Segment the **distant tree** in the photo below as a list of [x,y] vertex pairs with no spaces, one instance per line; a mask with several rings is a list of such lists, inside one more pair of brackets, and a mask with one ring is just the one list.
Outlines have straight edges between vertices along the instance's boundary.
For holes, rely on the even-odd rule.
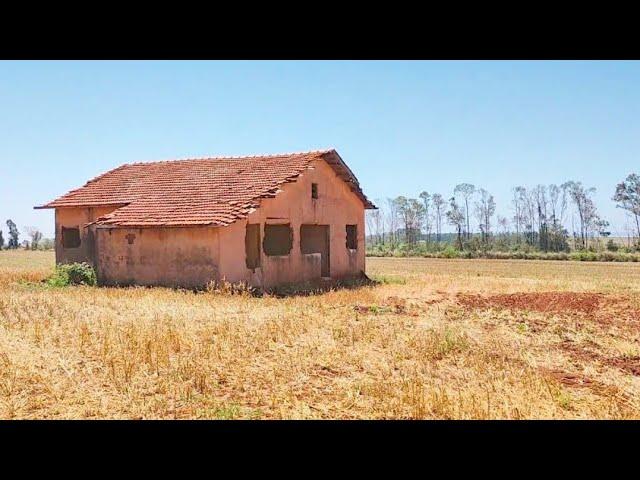
[[524,190],[524,195],[522,199],[524,208],[524,226],[527,243],[531,245],[536,245],[538,241],[537,237],[537,233],[539,229],[539,225],[537,225],[537,220],[539,220],[535,189],[533,190]]
[[567,250],[568,246],[567,242],[568,234],[567,230],[563,226],[567,203],[567,188],[565,184],[560,186],[552,184],[548,188],[549,196],[550,222],[548,226],[548,236],[549,248],[555,251]]
[[497,215],[497,224],[500,229],[500,233],[505,236],[508,234],[509,224],[509,222],[507,218],[503,216],[499,215]]
[[548,251],[549,245],[549,230],[547,222],[548,220],[548,203],[546,186],[538,184],[532,191],[537,217],[538,246],[543,251]]
[[607,238],[611,235],[611,232],[607,229],[610,225],[610,223],[603,219],[599,218],[594,222],[594,226],[596,231],[599,236]]
[[580,224],[579,225],[580,230],[578,238],[582,248],[587,248],[588,244],[589,233],[594,229],[597,228],[597,224],[600,219],[593,201],[591,195],[595,192],[595,188],[586,188],[579,182],[570,181],[565,184],[567,189],[568,194],[572,200],[576,208]]
[[417,235],[420,231],[424,217],[424,205],[416,199],[412,198],[407,198],[403,196],[399,196],[395,200],[396,207],[404,226],[405,240],[408,244],[415,244],[417,239]]
[[405,242],[409,243],[409,206],[408,199],[403,196],[397,196],[394,201],[396,205],[396,210],[404,228]]
[[423,203],[416,199],[412,198],[409,201],[410,222],[411,242],[415,244],[419,236],[422,229],[427,216],[424,203]]
[[512,202],[514,211],[513,222],[516,232],[516,241],[519,242],[521,241],[521,235],[525,219],[524,210],[524,199],[526,196],[526,191],[525,187],[517,186],[512,190],[513,192]]
[[465,222],[465,216],[459,205],[458,205],[454,196],[449,199],[450,205],[449,209],[446,213],[447,218],[450,224],[456,228],[457,234],[457,240],[458,248],[461,249],[463,245],[462,240],[462,236],[464,228]]
[[381,243],[384,244],[385,242],[385,206],[385,202],[381,199],[376,199],[375,202],[378,208],[375,210],[377,214],[374,218],[374,223],[376,231]]
[[637,238],[640,239],[640,176],[634,173],[630,173],[626,178],[626,179],[617,185],[615,193],[612,199],[617,203],[617,207],[625,210],[631,214],[635,221]]
[[4,240],[3,235],[1,229],[0,232],[0,249],[1,251],[4,245]]
[[479,197],[475,204],[475,211],[479,224],[479,228],[481,232],[481,239],[483,243],[488,244],[491,232],[491,219],[495,213],[496,205],[493,197],[489,192],[482,188],[478,190]]
[[31,249],[33,250],[37,250],[39,244],[42,238],[42,233],[35,227],[24,227],[24,231],[30,236],[31,240]]
[[389,233],[390,241],[393,248],[397,242],[397,233],[399,218],[399,214],[397,206],[395,199],[387,198],[386,201],[387,206],[386,211],[385,222],[387,225],[387,229]]
[[55,245],[54,240],[51,238],[43,238],[40,243],[40,247],[44,250],[50,250],[54,249]]
[[457,185],[454,190],[454,196],[459,196],[463,199],[465,207],[464,208],[464,214],[466,222],[466,235],[468,239],[470,236],[470,223],[469,219],[470,215],[469,210],[469,200],[475,192],[475,186],[471,184],[467,183],[463,183]]
[[441,238],[442,224],[442,219],[445,212],[446,202],[442,196],[442,195],[435,193],[432,197],[432,202],[436,227],[436,241],[440,242]]
[[430,214],[431,196],[428,192],[424,191],[419,194],[419,198],[422,200],[424,209],[423,216],[423,222],[427,237],[427,242],[431,243],[431,234],[432,228]]
[[564,185],[559,186],[554,184],[548,186],[549,196],[549,205],[551,212],[551,221],[555,224],[563,224],[567,203],[567,198],[566,186]]
[[[369,232],[369,234],[368,238],[371,239],[371,244],[376,244],[377,242],[377,238],[375,234],[373,233],[374,231],[374,224],[373,219],[372,210],[366,210],[365,213],[365,219],[367,232]],[[365,237],[365,242],[367,239],[367,237]]]
[[385,241],[381,238],[381,229],[383,224],[382,217],[382,213],[380,207],[375,209],[370,209],[365,212],[365,217],[367,225],[367,229],[369,233],[369,237],[373,244],[382,243]]
[[15,223],[11,219],[7,219],[6,223],[9,229],[9,240],[7,246],[10,249],[17,249],[19,245],[19,233]]

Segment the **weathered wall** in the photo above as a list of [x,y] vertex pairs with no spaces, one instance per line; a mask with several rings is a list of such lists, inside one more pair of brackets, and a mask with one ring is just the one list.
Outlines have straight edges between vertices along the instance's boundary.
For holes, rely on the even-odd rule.
[[[58,262],[90,261],[95,264],[100,284],[129,284],[195,287],[204,285],[211,280],[244,281],[252,285],[268,287],[283,283],[290,283],[318,279],[321,275],[321,255],[317,253],[302,254],[300,247],[300,226],[304,224],[329,225],[330,249],[330,277],[339,278],[357,275],[365,269],[364,222],[364,208],[360,200],[324,161],[316,161],[313,170],[306,171],[296,182],[284,185],[282,192],[272,199],[262,199],[260,207],[247,218],[222,228],[203,227],[185,228],[81,228],[87,223],[111,211],[114,207],[86,209],[65,208],[56,210],[56,258]],[[293,230],[293,248],[287,256],[268,256],[263,252],[264,225],[268,223],[289,223]],[[247,269],[245,250],[246,223],[260,223],[261,266],[253,270]],[[69,227],[80,226],[82,242],[78,249],[62,249],[61,226]],[[346,224],[357,224],[358,250],[349,250],[346,246]],[[311,183],[318,183],[318,199],[311,199]],[[133,235],[131,244],[129,235]]]
[[98,227],[96,231],[97,253],[97,270],[99,283],[109,285],[161,285],[173,287],[200,287],[218,278],[219,240],[219,229],[207,227],[183,228],[108,228]]
[[[98,218],[115,210],[116,206],[108,206],[106,207],[76,208],[57,208],[55,211],[55,245],[56,263],[63,263],[86,262],[94,264],[94,244],[93,229],[85,227],[87,223],[93,222]],[[62,239],[62,226],[69,228],[79,227],[80,231],[81,243],[78,248],[63,248]]]
[[[261,207],[246,218],[220,230],[220,274],[230,281],[246,281],[254,285],[271,286],[320,278],[321,264],[319,253],[303,255],[300,250],[300,225],[305,224],[330,225],[330,270],[332,278],[340,278],[357,275],[365,270],[364,219],[364,208],[361,202],[325,162],[317,161],[314,169],[308,171],[294,183],[284,185],[282,192],[272,199],[262,199]],[[252,272],[245,267],[244,235],[247,223],[261,223],[261,239],[264,239],[264,223],[290,223],[293,230],[293,248],[288,256],[268,256],[261,252],[261,267]],[[346,224],[357,224],[358,248],[354,251],[346,248]],[[318,199],[311,199],[311,183],[318,183]]]

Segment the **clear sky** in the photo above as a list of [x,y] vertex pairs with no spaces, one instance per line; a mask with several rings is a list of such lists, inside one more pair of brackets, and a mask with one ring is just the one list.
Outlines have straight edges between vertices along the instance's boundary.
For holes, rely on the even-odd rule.
[[39,226],[46,236],[53,236],[53,212],[31,208],[47,202],[103,172],[127,162],[191,157],[289,152],[335,147],[358,177],[365,192],[372,200],[399,195],[416,196],[423,190],[450,196],[456,183],[469,182],[489,190],[496,198],[498,213],[511,217],[510,202],[512,186],[559,183],[572,179],[597,188],[596,201],[602,215],[621,231],[625,217],[610,199],[617,183],[632,171],[640,172],[640,62],[484,62],[363,62],[333,61],[234,62],[138,61],[110,62],[4,62],[0,62],[0,228],[6,233],[5,218],[12,218],[19,226]]

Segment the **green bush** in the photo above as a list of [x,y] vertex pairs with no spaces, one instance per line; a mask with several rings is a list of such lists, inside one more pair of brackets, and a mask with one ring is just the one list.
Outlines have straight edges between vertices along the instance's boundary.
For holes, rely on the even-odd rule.
[[619,247],[616,242],[612,239],[609,239],[606,245],[607,250],[611,252],[615,252],[618,251]]
[[97,281],[95,270],[90,264],[83,262],[84,263],[61,264],[57,265],[55,273],[47,280],[47,284],[54,287],[60,287],[72,285],[87,285],[92,286],[96,285]]
[[598,255],[594,252],[587,250],[579,250],[581,251],[576,251],[569,254],[569,258],[572,260],[583,261],[598,261]]
[[459,251],[454,248],[453,246],[449,245],[441,252],[441,257],[444,258],[458,258],[459,255]]

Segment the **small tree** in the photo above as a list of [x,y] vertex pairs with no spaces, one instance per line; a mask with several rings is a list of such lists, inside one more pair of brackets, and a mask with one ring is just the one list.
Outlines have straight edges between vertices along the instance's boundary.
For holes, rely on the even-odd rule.
[[407,198],[403,196],[399,196],[395,200],[397,210],[404,225],[406,243],[410,244],[415,244],[424,218],[424,204],[413,198]]
[[419,194],[419,198],[422,200],[424,209],[423,214],[423,220],[425,230],[427,237],[427,242],[430,243],[431,241],[431,232],[432,228],[430,215],[429,210],[431,203],[431,196],[428,192],[424,191]]
[[387,206],[386,210],[385,221],[389,235],[391,247],[394,248],[397,242],[397,234],[399,215],[396,199],[387,198],[386,201]]
[[479,221],[479,226],[483,243],[488,244],[491,232],[491,220],[494,214],[495,214],[496,206],[493,196],[489,192],[482,188],[478,190],[479,198],[475,205],[477,218]]
[[463,183],[457,185],[454,190],[454,196],[460,196],[464,201],[465,206],[464,210],[464,214],[466,221],[466,234],[467,238],[470,238],[470,223],[469,200],[475,192],[475,186],[471,184],[467,183]]
[[625,180],[617,185],[615,193],[612,199],[617,203],[617,207],[628,211],[633,217],[635,221],[637,235],[640,240],[640,176],[634,173],[632,173],[627,176]]
[[565,184],[567,189],[568,194],[575,206],[578,214],[580,225],[579,239],[582,248],[587,248],[588,244],[589,232],[594,230],[596,222],[599,220],[596,208],[591,196],[595,192],[595,188],[586,188],[579,182],[570,181]]
[[55,244],[53,239],[49,238],[43,238],[41,242],[40,243],[40,247],[44,250],[51,250],[55,248]]
[[19,246],[19,233],[15,223],[11,219],[7,219],[6,223],[9,229],[9,239],[7,247],[10,249],[17,249]]
[[514,227],[515,227],[516,243],[521,243],[521,234],[523,230],[523,227],[526,221],[525,210],[524,206],[526,195],[526,188],[522,186],[518,186],[512,189],[513,194],[512,203],[513,205],[514,215],[512,219]]
[[442,219],[445,212],[446,201],[443,199],[442,195],[435,193],[432,197],[432,203],[434,211],[434,215],[436,224],[436,241],[440,243],[441,237],[442,223]]
[[3,235],[1,229],[0,232],[0,251],[3,248],[4,244],[4,240]]
[[446,214],[448,220],[450,224],[456,228],[457,232],[457,240],[458,248],[462,251],[462,234],[464,229],[465,221],[465,216],[461,209],[457,203],[455,197],[451,197],[450,202],[450,207]]
[[42,238],[42,233],[35,227],[25,227],[24,229],[26,233],[30,236],[31,240],[31,249],[36,251]]
[[374,233],[374,226],[375,224],[374,213],[379,214],[379,210],[365,210],[365,218],[367,229],[369,233],[368,237],[365,237],[365,241],[367,241],[367,244],[375,245],[377,242],[377,237]]

